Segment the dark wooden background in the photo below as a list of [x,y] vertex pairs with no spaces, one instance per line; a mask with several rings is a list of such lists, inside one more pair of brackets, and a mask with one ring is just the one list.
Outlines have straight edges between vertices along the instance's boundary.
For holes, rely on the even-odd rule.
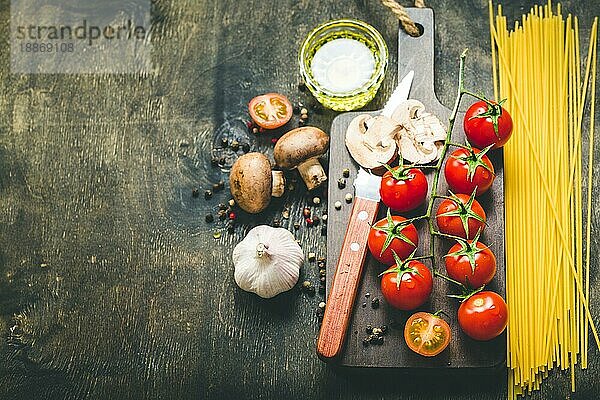
[[[246,101],[257,94],[273,90],[288,94],[292,100],[308,102],[308,97],[297,90],[297,48],[308,30],[330,18],[353,17],[368,21],[384,34],[390,50],[391,64],[380,94],[366,109],[379,109],[395,84],[397,25],[395,17],[375,0],[297,1],[157,1],[153,6],[154,73],[146,76],[108,75],[10,75],[9,54],[9,1],[0,2],[0,188],[0,399],[386,399],[501,399],[506,397],[506,373],[502,370],[484,377],[472,372],[456,375],[431,373],[421,376],[391,372],[338,371],[317,360],[314,349],[318,326],[315,308],[322,298],[294,290],[268,301],[236,289],[229,252],[251,226],[279,219],[282,209],[290,207],[292,217],[283,224],[291,229],[309,198],[300,185],[259,217],[241,216],[234,233],[215,240],[212,233],[225,225],[204,223],[204,215],[229,198],[226,190],[209,201],[191,196],[193,187],[206,188],[227,175],[209,165],[214,133],[225,121],[245,116]],[[450,106],[455,92],[457,58],[464,47],[471,48],[466,81],[491,91],[487,0],[429,2],[436,15],[436,87],[441,102]],[[577,372],[577,394],[570,394],[567,373],[554,370],[534,399],[596,399],[600,393],[599,352],[590,344],[590,369]],[[563,1],[564,8],[580,16],[584,46],[593,15],[600,15],[600,2]],[[325,255],[325,241],[320,229],[303,227],[297,233],[305,251]],[[600,322],[598,267],[593,265],[591,288],[594,319]],[[336,113],[311,114],[311,123],[327,130]],[[516,18],[532,3],[512,0],[506,11]],[[318,268],[307,262],[300,277],[318,283]],[[268,138],[252,139],[252,148],[270,152]],[[598,226],[594,224],[592,258],[598,259]]]

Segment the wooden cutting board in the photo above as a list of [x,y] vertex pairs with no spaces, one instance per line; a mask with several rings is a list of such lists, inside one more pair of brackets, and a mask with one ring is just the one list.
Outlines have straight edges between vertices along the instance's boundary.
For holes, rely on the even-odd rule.
[[[506,357],[506,334],[488,342],[477,342],[464,335],[458,325],[456,314],[459,304],[457,300],[446,297],[447,294],[458,293],[455,287],[440,278],[434,278],[434,288],[430,301],[417,310],[433,312],[443,310],[450,316],[446,318],[452,329],[452,339],[448,348],[437,357],[429,358],[421,357],[408,349],[403,338],[404,322],[413,312],[401,312],[387,305],[380,292],[380,279],[378,275],[386,268],[368,255],[352,316],[343,355],[335,362],[342,366],[354,367],[409,368],[491,368],[503,365]],[[358,166],[352,159],[345,146],[344,140],[346,129],[352,119],[363,112],[350,112],[341,114],[333,121],[330,133],[331,137],[329,171],[327,244],[328,251],[327,288],[330,288],[352,206],[344,201],[345,193],[354,193],[353,181],[356,176]],[[415,39],[399,30],[398,81],[411,70],[416,71],[409,98],[419,100],[446,124],[451,111],[438,101],[434,91],[434,23],[432,10],[415,8],[407,10],[413,20],[423,26],[423,35]],[[497,275],[487,288],[505,296],[504,208],[503,156],[500,149],[490,155],[496,174],[496,179],[491,189],[478,200],[486,211],[488,225],[480,240],[491,248],[497,259]],[[367,335],[364,328],[369,324],[376,326],[386,325],[388,329],[383,345],[364,346],[362,341]],[[443,258],[452,244],[447,241],[435,238],[435,257],[437,268],[445,274]],[[417,256],[428,253],[430,237],[426,224],[421,222],[417,225],[420,241]],[[463,114],[459,113],[453,132],[453,141],[464,142],[464,134],[462,124]],[[336,182],[342,175],[344,167],[352,170],[346,188],[341,191]],[[447,186],[442,173],[438,190],[440,194],[447,193]],[[381,305],[377,308],[372,308],[371,301],[377,297]],[[472,100],[464,96],[462,106],[463,110]],[[338,200],[343,204],[342,209],[337,211],[333,206]],[[403,214],[408,217],[424,213],[424,207],[409,215]],[[433,172],[425,171],[431,186]],[[381,207],[380,214],[382,218],[385,213],[385,207]],[[430,268],[432,262],[426,262]]]

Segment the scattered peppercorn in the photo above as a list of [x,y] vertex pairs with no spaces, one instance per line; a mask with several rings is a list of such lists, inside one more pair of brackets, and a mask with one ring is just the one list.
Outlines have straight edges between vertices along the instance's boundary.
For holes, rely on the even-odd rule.
[[213,194],[211,190],[206,190],[204,193],[204,198],[207,200],[211,199]]
[[382,325],[380,329],[381,329],[383,335],[384,334],[385,336],[385,332],[386,333],[388,329],[387,325]]
[[197,188],[193,188],[192,191],[192,197],[196,198],[199,197],[199,190]]
[[226,219],[227,217],[227,212],[224,208],[223,210],[219,210],[217,214],[219,219],[222,221]]
[[378,336],[382,334],[382,330],[380,328],[376,327],[372,329],[372,333],[375,335],[379,335]]
[[353,199],[353,195],[351,193],[347,193],[345,196],[345,200],[347,203],[351,203]]
[[342,178],[339,178],[337,182],[338,187],[340,190],[345,188],[346,186],[346,179]]
[[306,123],[307,122],[303,119],[299,119],[298,124],[300,126],[304,126]]
[[239,149],[240,145],[238,141],[234,139],[234,140],[231,141],[230,146],[232,150],[237,151]]
[[334,205],[335,209],[340,210],[342,206],[342,203],[340,201],[336,201]]
[[328,216],[327,214],[323,214],[321,217],[321,219],[323,222],[324,223],[328,222],[327,221]]
[[221,139],[221,143],[224,148],[228,147],[229,141],[228,143],[228,139],[224,137],[224,138]]
[[282,225],[281,224],[280,220],[275,219],[273,222],[273,227],[278,228]]
[[371,306],[373,309],[377,309],[379,307],[380,303],[379,299],[377,298],[373,298],[371,302]]
[[308,114],[302,114],[301,113],[300,118],[304,120],[308,120]]
[[251,147],[249,143],[243,143],[241,146],[242,150],[244,153],[248,153],[250,151]]
[[306,218],[310,217],[311,213],[310,209],[306,207],[303,210],[303,216]]
[[323,269],[327,266],[326,265],[325,261],[320,259],[317,264],[317,265],[319,269]]
[[316,260],[316,254],[313,252],[309,252],[308,255],[308,261],[313,262]]
[[213,184],[213,191],[215,192],[219,192],[224,189],[224,183],[222,180],[218,182]]
[[233,234],[235,230],[235,226],[231,220],[227,225],[227,229],[228,233]]
[[282,212],[282,218],[285,219],[289,219],[289,211],[290,210],[286,209]]
[[368,332],[370,335],[373,331],[373,326],[371,324],[367,324],[365,329],[367,334]]
[[227,205],[223,203],[221,203],[218,205],[218,209],[221,210],[227,210]]
[[366,308],[367,304],[368,303],[362,303],[362,308]]
[[370,297],[370,293],[368,291],[365,295],[366,298],[369,298]]
[[350,170],[348,168],[344,168],[342,172],[344,178],[348,178],[350,175]]
[[253,127],[252,129],[252,133],[254,134],[258,134],[259,133],[259,129],[257,127]]
[[368,336],[364,338],[362,342],[363,346],[367,347],[370,344],[371,338],[372,337]]
[[206,214],[205,216],[205,220],[207,223],[211,223],[214,222],[214,216],[211,214]]
[[324,276],[320,276],[320,282],[321,282],[325,283],[326,279],[326,277]]
[[296,222],[296,223],[293,224],[293,226],[295,230],[299,230],[300,226],[300,224]]
[[324,309],[326,307],[326,303],[322,301],[322,302],[319,303],[318,307],[322,309]]
[[381,336],[373,336],[372,340],[370,341],[374,344],[378,345],[382,345],[384,341],[384,338]]
[[228,202],[228,203],[230,207],[234,207],[235,205],[235,201],[234,199],[230,199]]
[[304,281],[302,284],[302,289],[307,293],[312,296],[314,295],[316,291],[313,285],[310,281]]
[[319,275],[322,277],[326,276],[326,270],[324,269],[320,269],[319,271]]
[[319,197],[315,196],[312,200],[313,204],[315,205],[319,205],[321,203],[321,199]]

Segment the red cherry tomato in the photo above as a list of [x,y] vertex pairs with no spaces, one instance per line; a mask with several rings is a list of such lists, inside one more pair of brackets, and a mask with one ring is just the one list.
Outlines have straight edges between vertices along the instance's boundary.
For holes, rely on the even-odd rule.
[[460,148],[450,154],[446,162],[444,170],[446,180],[451,191],[455,193],[460,193],[469,195],[477,188],[476,195],[478,196],[486,192],[491,186],[495,178],[493,165],[485,153],[475,148],[471,150]]
[[509,113],[500,105],[494,102],[490,105],[483,101],[478,101],[469,107],[464,117],[463,126],[466,136],[470,144],[482,149],[492,144],[494,149],[502,147],[509,139],[512,133],[513,125],[512,119]]
[[444,199],[440,204],[436,213],[436,221],[440,232],[456,236],[467,239],[473,239],[478,232],[484,230],[486,217],[485,213],[478,201],[474,199],[474,195],[457,194],[452,196],[452,199]]
[[386,172],[383,176],[381,182],[380,191],[381,199],[385,205],[394,210],[401,212],[405,212],[413,210],[422,204],[427,196],[428,186],[426,178],[422,171],[416,168],[411,168],[405,169],[400,166]]
[[448,253],[445,257],[445,265],[448,276],[466,286],[473,288],[478,288],[485,285],[491,281],[495,275],[496,271],[496,259],[494,254],[487,246],[480,242],[475,240],[460,242],[451,247]]
[[405,259],[415,250],[418,245],[419,240],[417,231],[415,227],[412,223],[406,224],[407,219],[401,216],[391,216],[388,209],[388,217],[376,222],[370,230],[368,238],[368,246],[371,253],[376,260],[386,265],[391,265],[395,262],[392,251],[396,252],[400,259]]
[[443,351],[449,344],[451,337],[451,331],[447,322],[435,315],[424,312],[418,312],[409,317],[405,325],[404,334],[405,341],[410,349],[418,354],[427,357],[435,356]]
[[472,295],[461,303],[458,312],[458,322],[463,331],[470,337],[476,340],[484,341],[493,339],[501,334],[507,326],[508,316],[508,311],[506,303],[501,296],[494,292],[488,291],[484,291]]
[[400,265],[396,264],[383,273],[381,281],[381,291],[386,301],[392,306],[398,309],[406,311],[415,309],[425,303],[428,299],[432,290],[432,275],[429,269],[422,263],[416,260],[412,260]]
[[267,129],[275,129],[284,125],[290,120],[293,112],[293,108],[286,96],[276,93],[268,93],[253,98],[249,104],[249,112],[252,119],[258,126]]

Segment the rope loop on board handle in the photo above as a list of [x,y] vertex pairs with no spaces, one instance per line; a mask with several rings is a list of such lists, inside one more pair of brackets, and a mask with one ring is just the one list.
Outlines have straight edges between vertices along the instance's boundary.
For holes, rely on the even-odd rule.
[[[420,36],[422,32],[421,33],[419,29],[415,23],[410,17],[403,6],[398,3],[394,0],[381,0],[382,4],[387,7],[396,15],[400,22],[405,32],[411,36],[416,37]],[[424,0],[415,0],[415,7],[424,8],[425,6]]]

